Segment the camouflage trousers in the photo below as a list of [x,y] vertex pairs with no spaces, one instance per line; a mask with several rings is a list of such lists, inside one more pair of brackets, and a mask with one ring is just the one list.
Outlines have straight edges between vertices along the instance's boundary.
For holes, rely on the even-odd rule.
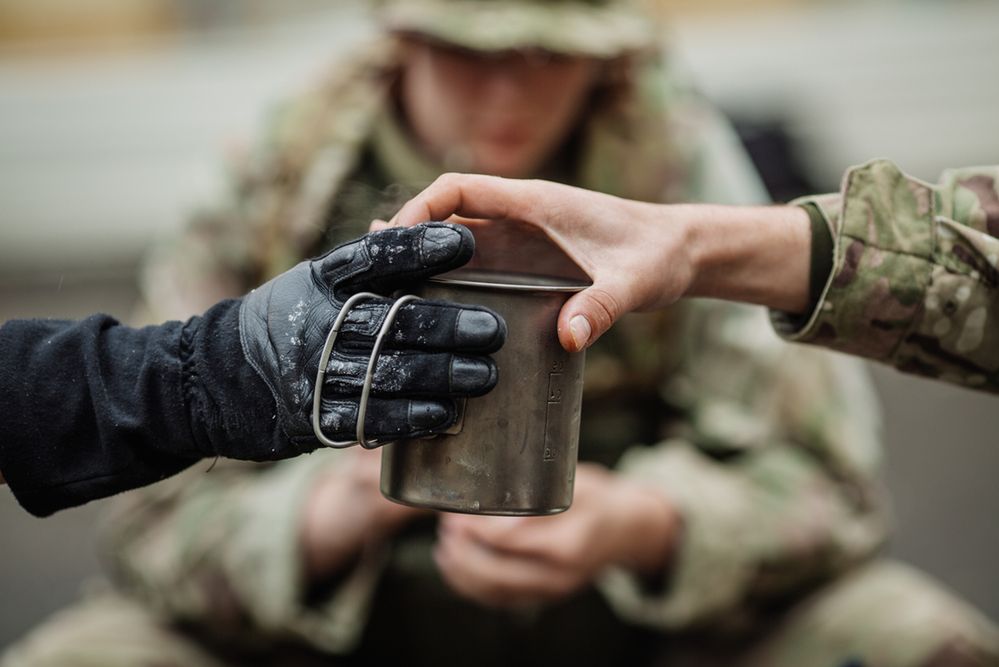
[[[776,616],[763,633],[733,641],[707,632],[667,634],[651,665],[658,667],[980,667],[999,665],[999,631],[978,612],[943,589],[927,577],[899,563],[880,561],[863,566],[804,598]],[[11,648],[0,663],[0,667],[221,667],[259,665],[268,667],[371,664],[361,655],[344,658],[320,654],[306,646],[271,646],[256,653],[235,653],[173,626],[142,605],[113,593],[103,593],[60,613]],[[411,655],[404,662],[421,665],[420,656]]]

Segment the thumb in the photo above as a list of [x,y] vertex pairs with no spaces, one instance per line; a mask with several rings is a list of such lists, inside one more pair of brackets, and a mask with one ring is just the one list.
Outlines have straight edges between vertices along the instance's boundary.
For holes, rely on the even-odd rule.
[[404,228],[388,228],[372,232],[336,248],[315,261],[319,281],[331,284],[334,290],[352,292],[363,290],[386,294],[406,285],[466,264],[474,252],[474,238],[467,228],[453,224],[431,222],[414,227]]
[[623,294],[612,288],[596,284],[572,296],[562,308],[558,320],[558,336],[563,348],[570,352],[582,351],[590,346],[618,320],[627,310]]

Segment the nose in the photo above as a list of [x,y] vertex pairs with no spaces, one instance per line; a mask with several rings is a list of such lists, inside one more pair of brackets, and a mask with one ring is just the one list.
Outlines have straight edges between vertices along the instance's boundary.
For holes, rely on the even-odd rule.
[[482,90],[485,100],[494,103],[520,99],[527,87],[527,75],[518,67],[508,65],[498,64],[490,69],[483,81]]

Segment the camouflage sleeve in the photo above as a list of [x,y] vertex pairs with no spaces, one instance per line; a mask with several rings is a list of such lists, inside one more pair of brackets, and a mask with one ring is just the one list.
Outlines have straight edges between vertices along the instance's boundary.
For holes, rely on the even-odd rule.
[[777,331],[790,340],[817,344],[890,364],[901,370],[991,392],[999,392],[999,166],[947,171],[938,185],[928,184],[903,174],[892,162],[875,161],[848,171],[841,194],[806,198],[819,207],[830,226],[835,244],[833,268],[819,303],[803,326],[784,313],[772,313]]
[[730,621],[751,615],[755,606],[786,596],[868,557],[886,539],[885,499],[875,476],[881,458],[876,400],[858,362],[809,348],[784,345],[771,331],[761,310],[702,301],[686,335],[684,366],[664,390],[670,401],[691,416],[676,436],[653,447],[633,447],[619,465],[622,473],[660,489],[679,507],[684,529],[671,566],[657,587],[621,569],[606,573],[600,588],[621,617],[666,631]]
[[299,533],[307,494],[318,476],[328,472],[343,452],[325,450],[270,466],[220,461],[210,471],[194,470],[150,488],[120,497],[104,520],[100,543],[103,560],[115,585],[176,622],[196,624],[200,631],[221,639],[240,639],[253,636],[264,642],[294,637],[330,652],[348,652],[359,639],[384,561],[379,554],[369,553],[335,582],[331,594],[310,602]]

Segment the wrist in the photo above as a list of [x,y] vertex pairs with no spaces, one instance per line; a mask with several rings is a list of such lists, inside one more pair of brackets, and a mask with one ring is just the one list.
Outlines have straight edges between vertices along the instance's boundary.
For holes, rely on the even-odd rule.
[[682,204],[658,204],[636,203],[640,208],[632,214],[642,222],[638,244],[641,249],[635,265],[653,269],[648,273],[658,276],[656,284],[642,285],[639,290],[639,307],[660,307],[668,305],[690,294],[697,278],[697,271],[704,260],[700,256],[704,242],[702,224],[703,213],[698,205]]
[[808,299],[811,242],[811,227],[807,213],[797,206],[747,207],[734,206],[690,205],[683,207],[692,275],[688,295],[717,298],[758,304],[790,312],[800,312],[807,307]]
[[182,391],[194,441],[201,456],[211,457],[218,456],[243,460],[263,461],[284,458],[305,451],[292,443],[284,433],[277,418],[276,395],[245,356],[241,338],[240,314],[242,299],[229,299],[209,308],[203,315],[191,318],[184,326],[180,346],[182,369]]

